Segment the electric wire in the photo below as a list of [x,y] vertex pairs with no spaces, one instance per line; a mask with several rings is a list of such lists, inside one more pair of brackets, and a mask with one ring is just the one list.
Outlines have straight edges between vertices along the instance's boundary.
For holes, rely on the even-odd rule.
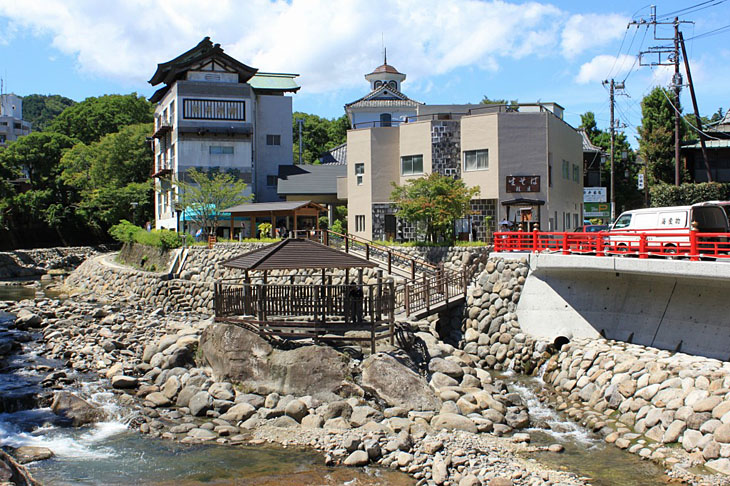
[[682,114],[680,110],[676,107],[672,101],[667,95],[665,90],[661,88],[661,91],[664,96],[672,107],[676,114],[683,118],[686,124],[692,128],[692,129],[710,139],[716,140],[720,140],[720,138],[709,135],[700,129],[691,124]]

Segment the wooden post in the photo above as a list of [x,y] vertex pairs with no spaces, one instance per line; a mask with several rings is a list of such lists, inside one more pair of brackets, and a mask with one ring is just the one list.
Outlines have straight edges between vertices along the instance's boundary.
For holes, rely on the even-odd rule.
[[389,323],[390,345],[393,346],[394,344],[394,320],[395,302],[395,298],[394,283],[392,280],[388,282],[389,292],[389,298],[388,317]]
[[263,276],[263,284],[259,293],[262,304],[263,312],[262,316],[262,320],[267,320],[266,303],[266,299],[268,279],[268,271],[264,271]]
[[404,283],[404,304],[406,315],[406,316],[410,316],[410,286],[408,283]]
[[392,252],[390,251],[388,251],[388,262],[387,260],[388,272],[390,274],[392,274]]
[[293,216],[294,221],[293,226],[294,236],[295,238],[298,237],[297,233],[298,229],[297,218],[297,211],[295,210],[294,209]]
[[415,260],[411,259],[411,279],[414,280],[415,280],[416,276],[416,269]]
[[363,284],[363,268],[358,268],[358,285],[362,286]]
[[375,354],[375,339],[376,341],[375,332],[376,325],[375,320],[375,313],[373,307],[373,303],[374,297],[372,292],[369,292],[370,315],[371,319],[371,355]]
[[427,279],[426,275],[424,274],[422,279],[423,283],[425,296],[426,305],[426,309],[430,314],[430,279]]
[[348,253],[349,253],[349,236],[345,235],[344,239],[345,247],[345,252]]
[[244,314],[253,315],[253,312],[251,308],[251,297],[252,291],[250,278],[249,271],[245,269],[244,274],[244,306],[243,304],[244,310]]
[[256,230],[256,217],[252,215],[251,218],[251,224],[250,237],[255,239],[257,231]]
[[231,213],[230,220],[230,230],[229,239],[233,240],[234,238],[234,215],[235,214]]
[[382,320],[382,313],[383,291],[383,272],[380,268],[377,271],[377,319],[378,321]]
[[370,261],[370,245],[368,244],[366,244],[366,260]]
[[272,239],[276,234],[276,223],[273,210],[270,213],[271,226],[270,231],[270,235],[269,235]]

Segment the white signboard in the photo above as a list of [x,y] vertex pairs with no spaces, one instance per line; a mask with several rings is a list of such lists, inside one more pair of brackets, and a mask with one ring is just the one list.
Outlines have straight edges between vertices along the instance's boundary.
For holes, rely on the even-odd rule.
[[607,188],[603,187],[584,187],[584,202],[588,202],[592,203],[597,202],[607,202]]

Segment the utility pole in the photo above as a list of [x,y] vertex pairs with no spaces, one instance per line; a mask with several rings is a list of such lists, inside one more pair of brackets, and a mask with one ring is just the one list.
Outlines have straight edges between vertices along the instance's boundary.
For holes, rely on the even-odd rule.
[[604,85],[609,85],[610,108],[610,215],[611,221],[615,221],[615,178],[614,159],[615,131],[616,125],[614,117],[615,97],[615,89],[623,90],[625,86],[623,82],[616,83],[614,79],[609,80],[611,81],[605,80],[601,83]]
[[[680,185],[680,151],[681,141],[680,136],[681,116],[679,111],[680,107],[680,94],[682,86],[682,76],[680,72],[680,54],[679,50],[680,38],[679,25],[683,23],[693,23],[688,21],[680,21],[677,16],[671,21],[658,21],[656,15],[656,5],[651,5],[651,14],[649,20],[641,19],[637,21],[630,22],[629,25],[649,25],[653,26],[654,36],[654,40],[667,41],[673,41],[673,47],[663,46],[659,46],[651,47],[646,51],[639,52],[639,64],[642,66],[674,66],[674,73],[670,87],[673,88],[675,99],[674,113],[675,129],[675,185]],[[672,25],[674,31],[672,37],[661,37],[657,36],[657,27],[663,25]],[[646,54],[657,55],[657,60],[645,63],[642,58]]]

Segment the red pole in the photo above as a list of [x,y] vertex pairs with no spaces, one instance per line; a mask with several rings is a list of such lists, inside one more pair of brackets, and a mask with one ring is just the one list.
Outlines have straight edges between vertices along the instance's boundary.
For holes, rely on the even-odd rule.
[[639,250],[639,257],[640,259],[644,259],[648,258],[647,249],[647,238],[646,233],[641,233],[640,237]]
[[597,256],[605,256],[604,251],[603,241],[603,237],[600,232],[595,235],[596,239],[596,248]]
[[563,249],[562,254],[566,255],[570,254],[570,252],[568,244],[568,235],[567,231],[562,233],[563,237]]
[[538,231],[537,227],[533,227],[533,235],[532,250],[535,254],[539,251],[538,238]]
[[698,240],[698,224],[695,220],[691,223],[690,236],[690,261],[699,261]]

